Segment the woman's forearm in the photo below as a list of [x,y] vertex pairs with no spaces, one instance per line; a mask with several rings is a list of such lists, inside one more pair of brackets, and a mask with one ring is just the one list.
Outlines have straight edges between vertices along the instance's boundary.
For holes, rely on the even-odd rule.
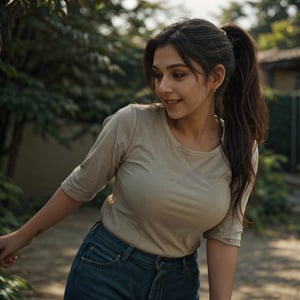
[[207,239],[207,250],[208,272],[209,282],[210,300],[230,300],[231,298],[235,275],[237,262],[238,252],[238,247],[227,245],[219,241],[212,239]]
[[83,203],[74,200],[64,193],[64,192],[60,187],[42,208],[27,222],[18,230],[6,235],[0,237],[0,267],[8,268],[15,262],[16,256],[15,257],[16,252],[31,242],[33,238],[57,223],[64,218]]
[[46,204],[27,222],[18,230],[18,234],[23,237],[22,238],[26,244],[30,243],[32,239],[48,229],[63,219],[82,204],[82,202],[74,200],[67,195],[61,188],[58,188],[56,192],[52,196]]

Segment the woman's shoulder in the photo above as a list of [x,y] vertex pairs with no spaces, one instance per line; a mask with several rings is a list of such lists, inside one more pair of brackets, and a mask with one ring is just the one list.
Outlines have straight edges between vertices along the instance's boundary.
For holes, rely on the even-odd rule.
[[153,113],[160,112],[163,108],[163,106],[159,103],[152,103],[146,104],[133,103],[128,105],[128,107],[130,107],[138,112],[147,114],[148,113]]
[[120,114],[125,115],[129,115],[133,113],[145,114],[154,113],[160,113],[160,112],[163,108],[163,106],[159,103],[142,104],[136,103],[130,103],[125,106],[121,108],[120,108],[114,113],[120,115]]
[[162,113],[163,109],[164,109],[162,105],[158,103],[145,104],[131,103],[133,104],[129,104],[118,111],[119,114],[125,114],[133,118],[137,121],[141,120],[141,121],[145,122],[148,120],[153,120],[153,118],[159,118]]
[[110,126],[123,126],[127,127],[132,130],[134,128],[139,124],[139,126],[146,127],[155,123],[159,123],[163,109],[162,105],[154,103],[152,104],[143,104],[131,103],[119,109],[114,113],[105,119],[103,123],[104,126],[110,124]]

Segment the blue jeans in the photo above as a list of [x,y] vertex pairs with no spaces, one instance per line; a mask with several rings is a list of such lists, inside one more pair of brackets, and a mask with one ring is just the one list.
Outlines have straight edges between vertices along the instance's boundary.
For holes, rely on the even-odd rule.
[[64,300],[171,300],[199,300],[199,271],[196,253],[182,258],[166,258],[145,253],[128,245],[106,230],[101,222],[97,222],[92,228],[84,240],[74,260],[68,279],[65,292]]

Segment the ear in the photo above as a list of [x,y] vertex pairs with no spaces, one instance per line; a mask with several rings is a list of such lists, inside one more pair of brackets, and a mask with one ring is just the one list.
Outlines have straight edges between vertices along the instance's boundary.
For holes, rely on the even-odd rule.
[[214,90],[216,90],[220,87],[223,82],[225,78],[226,71],[224,66],[222,64],[217,64],[211,73],[210,76],[210,81]]

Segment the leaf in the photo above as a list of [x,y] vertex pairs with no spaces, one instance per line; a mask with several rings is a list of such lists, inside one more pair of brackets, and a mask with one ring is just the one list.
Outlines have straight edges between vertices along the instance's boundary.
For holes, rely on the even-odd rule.
[[7,6],[13,3],[15,0],[9,0],[6,5]]
[[67,15],[67,11],[68,13],[67,8],[67,4],[65,0],[59,0],[60,6],[61,6],[61,10],[63,11],[65,15]]

